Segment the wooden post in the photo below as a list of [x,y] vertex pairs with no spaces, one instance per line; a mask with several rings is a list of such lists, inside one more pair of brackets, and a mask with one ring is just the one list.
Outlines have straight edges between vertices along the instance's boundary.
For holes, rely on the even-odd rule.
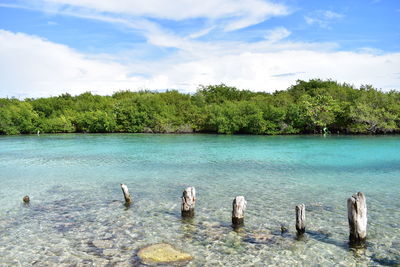
[[367,208],[365,195],[361,192],[357,192],[359,193],[355,194],[347,200],[348,218],[350,233],[349,237],[350,245],[360,246],[364,245],[366,239],[367,231]]
[[26,205],[27,204],[30,202],[30,199],[28,195],[27,195],[23,197],[23,201]]
[[188,187],[183,191],[182,200],[181,211],[182,217],[189,218],[194,216],[194,211],[196,199],[196,192],[194,187]]
[[299,204],[301,205],[297,205],[295,209],[296,211],[296,228],[298,235],[301,235],[305,233],[305,205],[303,204]]
[[121,184],[121,188],[123,192],[125,200],[125,204],[128,205],[130,205],[132,203],[132,199],[127,186],[125,184]]
[[237,196],[233,201],[232,219],[232,223],[235,228],[244,224],[244,212],[246,208],[247,204],[246,200],[245,200],[244,196]]

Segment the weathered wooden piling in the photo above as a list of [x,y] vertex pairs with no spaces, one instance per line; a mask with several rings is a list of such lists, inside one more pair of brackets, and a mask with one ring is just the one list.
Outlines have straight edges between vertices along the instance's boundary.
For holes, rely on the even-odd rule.
[[195,187],[188,187],[183,191],[182,200],[181,211],[182,217],[187,218],[189,218],[194,216],[194,211],[196,199],[196,194]]
[[296,213],[296,228],[298,235],[301,235],[305,233],[305,206],[304,204],[300,204],[295,207]]
[[235,228],[244,224],[244,212],[246,208],[247,204],[246,200],[245,200],[244,196],[237,196],[233,201],[232,219],[232,223]]
[[121,188],[124,195],[125,200],[125,204],[128,205],[130,205],[132,203],[132,199],[127,186],[125,184],[121,184]]
[[365,195],[361,192],[357,192],[359,193],[355,194],[347,200],[348,216],[349,227],[350,233],[349,237],[350,245],[357,246],[363,246],[365,243],[367,232],[367,208]]
[[27,204],[30,202],[30,199],[28,195],[27,195],[23,197],[23,201],[26,205]]

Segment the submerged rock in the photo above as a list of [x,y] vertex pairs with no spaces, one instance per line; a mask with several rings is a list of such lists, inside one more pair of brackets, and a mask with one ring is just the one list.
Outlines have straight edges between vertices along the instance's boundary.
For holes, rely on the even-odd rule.
[[282,223],[280,227],[281,229],[281,234],[285,234],[285,233],[289,232],[288,227],[287,225],[283,224]]
[[190,261],[194,258],[190,255],[175,248],[171,245],[166,243],[160,243],[158,244],[150,245],[139,250],[138,255],[142,262],[146,264],[163,263],[163,264],[167,263],[182,262]]
[[252,233],[243,240],[246,242],[260,244],[272,244],[276,242],[276,236],[267,231],[258,231],[253,233]]
[[112,241],[108,240],[95,240],[92,242],[94,246],[100,249],[108,249],[113,247],[113,245]]
[[334,207],[326,205],[320,202],[314,202],[316,203],[311,203],[306,205],[305,210],[310,212],[319,211],[327,211],[332,212],[334,211]]
[[104,255],[107,256],[113,256],[117,254],[118,252],[118,250],[116,249],[104,249],[103,252]]
[[222,225],[218,222],[214,222],[204,221],[205,222],[201,222],[200,224],[205,226],[207,228],[214,228],[219,227]]
[[120,267],[133,266],[131,265],[136,266],[132,264],[133,263],[128,260],[124,261],[114,262],[111,262],[111,266],[118,267]]

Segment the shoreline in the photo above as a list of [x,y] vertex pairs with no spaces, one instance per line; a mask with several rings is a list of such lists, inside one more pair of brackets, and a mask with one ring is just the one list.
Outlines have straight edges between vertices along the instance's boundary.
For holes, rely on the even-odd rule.
[[367,133],[350,133],[328,134],[309,133],[289,134],[256,134],[240,133],[228,134],[212,132],[167,132],[169,133],[163,132],[117,132],[103,132],[105,133],[97,132],[86,132],[88,133],[80,132],[61,132],[59,133],[49,133],[31,134],[0,134],[0,137],[21,136],[26,136],[55,135],[53,136],[60,135],[113,135],[117,134],[126,135],[179,135],[207,135],[230,136],[272,136],[319,136],[323,137],[336,136],[366,136],[370,137],[375,136],[400,136],[400,132],[390,133],[373,133],[375,134]]

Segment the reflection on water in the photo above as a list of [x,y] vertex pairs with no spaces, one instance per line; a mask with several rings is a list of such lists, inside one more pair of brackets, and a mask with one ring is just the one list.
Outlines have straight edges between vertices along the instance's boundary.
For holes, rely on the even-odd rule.
[[[0,266],[64,266],[141,265],[136,255],[139,248],[149,244],[167,242],[193,255],[194,259],[188,266],[206,266],[325,265],[400,265],[400,198],[398,189],[400,184],[400,138],[392,136],[380,137],[339,137],[299,136],[281,137],[190,135],[53,135],[14,137],[0,137]],[[367,248],[356,250],[349,248],[346,206],[346,198],[358,191],[364,191],[367,197],[369,226]],[[180,198],[183,188],[194,185],[197,190],[196,217],[185,221],[180,216]],[[230,220],[233,197],[244,194],[248,203],[244,227],[236,230],[232,229]],[[294,224],[295,216],[294,205],[306,203],[307,234],[300,238],[296,236]],[[134,203],[129,207],[125,206],[119,183],[128,184]],[[30,205],[22,205],[22,197],[27,194],[31,197]],[[289,230],[282,233],[281,224]]]

